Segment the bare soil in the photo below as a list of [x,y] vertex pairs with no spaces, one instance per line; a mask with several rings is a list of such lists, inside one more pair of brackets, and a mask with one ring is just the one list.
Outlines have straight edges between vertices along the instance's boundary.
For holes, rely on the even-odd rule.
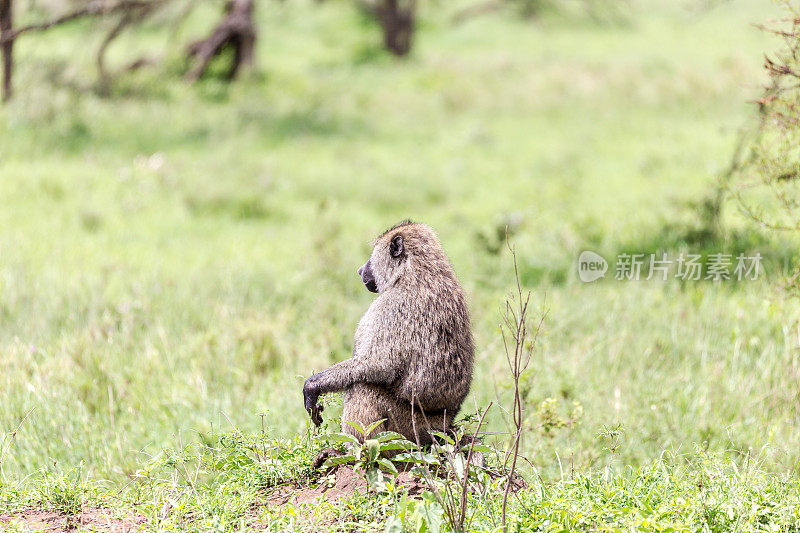
[[[258,515],[258,508],[282,506],[292,501],[296,504],[308,504],[298,517],[298,525],[308,531],[314,531],[321,527],[335,524],[338,520],[328,512],[325,506],[318,505],[325,501],[334,501],[345,498],[355,493],[365,494],[371,491],[364,477],[351,467],[342,465],[327,476],[330,481],[326,483],[324,479],[315,487],[285,485],[274,488],[260,505],[255,505],[252,511],[254,515]],[[398,481],[410,496],[417,496],[427,489],[425,481],[416,479],[408,472],[401,472],[398,477]],[[257,517],[250,521],[249,526],[252,530],[266,529],[269,525],[263,523]]]
[[126,533],[136,531],[145,518],[138,516],[133,516],[122,519],[116,517],[115,511],[104,508],[84,506],[78,514],[68,514],[60,510],[32,509],[7,513],[0,513],[0,529],[4,529],[12,523],[24,531],[44,531],[57,533],[74,531],[93,527],[97,531],[101,531],[117,533]]
[[[284,486],[276,487],[265,500],[264,505],[282,505],[293,499],[296,504],[309,503],[316,504],[323,500],[334,501],[351,495],[356,492],[364,494],[370,491],[365,479],[350,466],[340,466],[333,474],[332,483],[327,484],[323,482],[319,483],[317,487],[302,487]],[[409,472],[401,472],[398,477],[399,484],[408,491],[409,495],[413,496],[421,494],[427,487],[425,480],[417,480]]]

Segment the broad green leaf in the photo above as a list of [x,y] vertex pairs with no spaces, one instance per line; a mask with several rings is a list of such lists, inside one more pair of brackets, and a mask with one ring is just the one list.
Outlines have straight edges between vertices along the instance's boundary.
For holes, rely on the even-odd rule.
[[404,529],[402,520],[397,516],[392,516],[386,521],[384,529],[384,533],[403,533]]
[[430,434],[435,436],[441,439],[447,443],[452,445],[456,445],[452,437],[441,431],[432,430],[434,431],[430,431]]
[[412,452],[405,452],[397,455],[393,457],[393,461],[398,462],[414,462],[414,459],[412,455]]
[[366,471],[365,477],[370,487],[376,490],[381,491],[386,491],[386,484],[382,473],[379,468],[375,467]]
[[366,435],[368,433],[367,432],[363,426],[357,421],[345,421],[346,423],[355,429],[362,435]]
[[404,436],[396,432],[390,431],[384,431],[376,434],[373,438],[381,442],[386,442],[392,440],[405,440]]
[[321,468],[325,469],[342,464],[351,462],[357,459],[352,455],[344,455],[342,456],[336,456],[328,458],[323,464]]
[[368,435],[380,425],[384,422],[386,421],[386,419],[382,419],[377,421],[376,421],[369,425],[367,429],[364,431],[364,435]]
[[452,465],[455,472],[459,480],[463,480],[465,473],[467,469],[466,465],[467,465],[465,457],[459,454],[452,457]]
[[396,462],[421,463],[432,464],[438,464],[439,462],[436,456],[431,454],[416,451],[412,452],[408,452],[399,454],[392,459]]
[[397,469],[393,463],[389,460],[385,458],[379,458],[376,462],[386,471],[391,472],[396,475],[398,473]]
[[359,445],[360,443],[357,438],[351,435],[343,433],[332,433],[321,436],[321,440],[336,442],[347,442]]
[[381,451],[394,450],[404,450],[413,451],[415,447],[409,447],[406,443],[394,441],[390,441],[382,444],[380,446]]
[[441,529],[442,517],[442,511],[435,503],[422,506],[419,510],[420,514],[423,518],[427,526],[427,530],[433,533],[439,533]]
[[368,454],[368,459],[370,462],[375,461],[378,457],[380,453],[380,443],[376,440],[370,439],[365,442]]
[[[485,444],[479,443],[475,443],[472,447],[472,451],[478,451],[488,453],[494,453],[495,450],[489,446]],[[469,452],[470,448],[469,443],[461,448],[461,452]]]

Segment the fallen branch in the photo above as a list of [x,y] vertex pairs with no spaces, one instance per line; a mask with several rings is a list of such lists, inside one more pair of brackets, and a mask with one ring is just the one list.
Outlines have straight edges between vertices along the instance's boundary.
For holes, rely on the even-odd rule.
[[0,39],[0,44],[2,44],[13,41],[22,34],[33,31],[43,31],[62,24],[87,16],[95,16],[106,15],[121,11],[137,10],[144,9],[148,10],[165,0],[122,0],[118,2],[111,3],[100,0],[95,0],[90,2],[82,8],[42,23],[27,25],[4,33]]
[[226,7],[226,14],[223,19],[214,29],[209,37],[192,43],[188,48],[188,56],[196,60],[196,65],[186,75],[187,81],[196,81],[206,72],[211,61],[215,57],[228,45],[233,46],[235,54],[234,59],[228,74],[229,79],[235,78],[241,66],[253,67],[255,44],[257,34],[252,19],[254,4],[254,0],[230,0]]
[[43,31],[74,20],[85,17],[104,16],[120,12],[124,13],[121,19],[105,38],[98,52],[97,59],[101,88],[106,91],[109,81],[109,76],[104,63],[104,54],[109,45],[121,32],[128,25],[141,20],[154,10],[170,0],[119,0],[112,2],[105,0],[91,0],[81,8],[57,17],[45,22],[33,24],[13,29],[12,8],[13,0],[0,0],[0,50],[2,54],[3,73],[2,86],[2,95],[3,101],[9,100],[12,94],[13,46],[16,39],[22,34],[37,31]]

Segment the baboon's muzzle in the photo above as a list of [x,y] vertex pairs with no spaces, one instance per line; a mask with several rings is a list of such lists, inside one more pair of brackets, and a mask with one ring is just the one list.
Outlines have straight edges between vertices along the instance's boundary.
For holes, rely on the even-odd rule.
[[370,292],[377,293],[377,285],[371,267],[369,259],[364,265],[360,267],[357,271],[361,278],[365,286]]

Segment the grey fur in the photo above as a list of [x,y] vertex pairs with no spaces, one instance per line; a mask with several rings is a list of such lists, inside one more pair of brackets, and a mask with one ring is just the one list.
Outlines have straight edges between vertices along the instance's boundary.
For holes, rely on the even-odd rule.
[[346,421],[357,421],[365,427],[378,420],[387,419],[376,431],[392,430],[402,434],[411,441],[430,442],[428,429],[445,430],[450,427],[470,388],[473,370],[474,346],[466,300],[463,291],[433,230],[422,224],[403,222],[388,230],[376,239],[370,259],[359,271],[365,283],[377,289],[378,295],[359,322],[355,335],[353,357],[308,378],[304,386],[305,405],[316,424],[321,422],[317,405],[318,397],[326,393],[344,392],[343,431],[361,437]]

